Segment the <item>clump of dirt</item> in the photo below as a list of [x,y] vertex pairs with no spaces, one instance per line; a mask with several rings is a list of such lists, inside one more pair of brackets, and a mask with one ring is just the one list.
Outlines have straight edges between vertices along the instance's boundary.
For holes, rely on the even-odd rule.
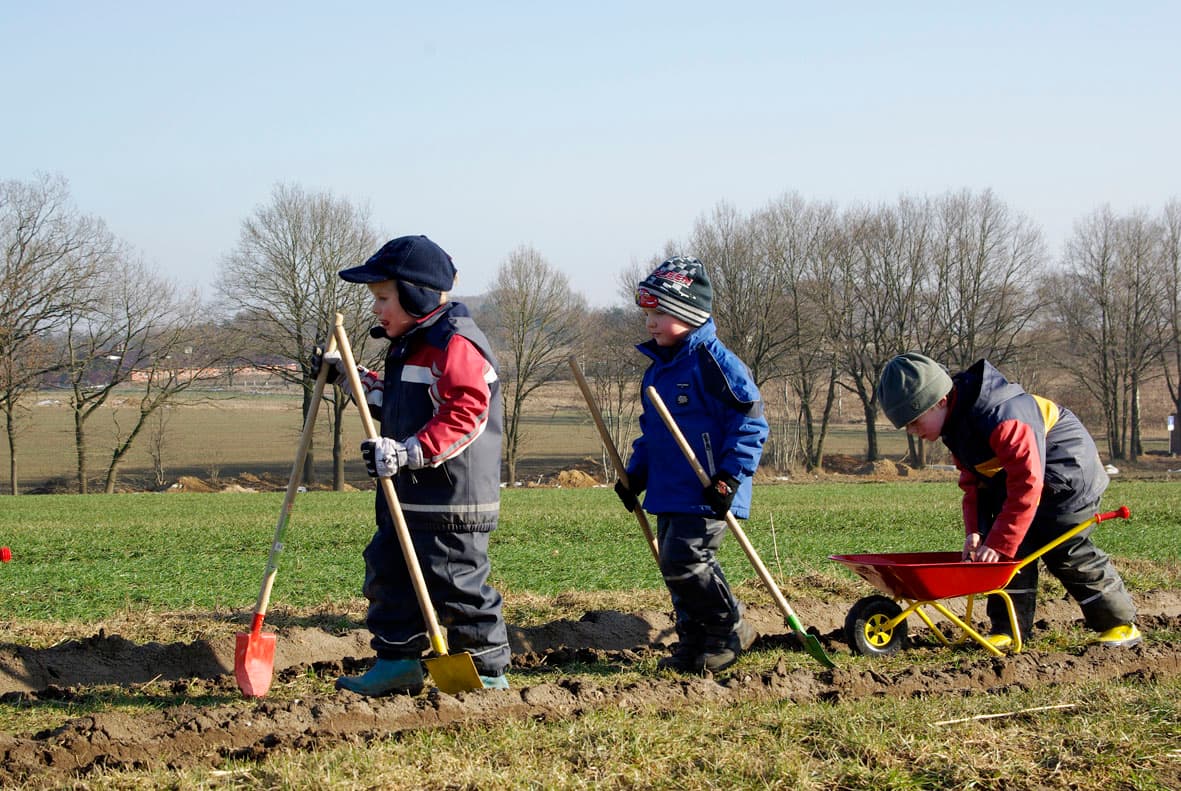
[[859,474],[865,465],[865,461],[858,457],[846,454],[828,454],[823,457],[822,469],[827,472],[850,475]]
[[573,469],[560,471],[555,479],[556,483],[559,488],[591,488],[600,484],[592,476],[578,469]]
[[892,461],[881,459],[870,462],[868,462],[861,468],[861,474],[868,475],[880,480],[886,480],[899,477],[899,472],[898,465]]
[[236,483],[231,483],[219,490],[222,493],[254,493],[258,492],[258,489],[241,485]]
[[[11,706],[65,708],[93,699],[92,686],[117,685],[130,700],[144,687],[164,685],[173,704],[133,714],[108,712],[81,717],[38,733],[0,733],[0,785],[33,779],[58,785],[82,782],[96,767],[177,768],[263,760],[274,750],[313,750],[375,734],[501,720],[573,718],[607,707],[649,712],[674,711],[708,702],[767,700],[844,702],[882,695],[911,696],[985,694],[1007,690],[1130,677],[1163,678],[1181,676],[1181,644],[1154,639],[1134,648],[1117,650],[1085,646],[1069,651],[1032,649],[999,660],[971,648],[946,648],[913,626],[911,651],[920,652],[923,661],[902,671],[886,671],[868,661],[852,662],[841,629],[847,605],[804,599],[794,605],[838,666],[828,670],[805,655],[776,609],[751,605],[746,616],[761,634],[752,647],[750,669],[699,678],[657,673],[635,681],[637,665],[659,655],[676,637],[667,612],[590,611],[579,619],[509,629],[513,652],[512,689],[444,695],[431,685],[421,695],[367,699],[345,691],[280,701],[243,699],[234,679],[234,639],[138,644],[105,632],[38,650],[11,644],[0,645],[0,697]],[[274,684],[278,686],[314,674],[328,679],[364,669],[372,657],[367,633],[292,626],[277,632]],[[1138,597],[1141,625],[1147,633],[1181,630],[1181,592],[1166,591]],[[1074,625],[1080,616],[1073,602],[1057,599],[1039,608],[1039,627]],[[552,674],[553,667],[576,663],[601,667],[594,675]],[[629,681],[612,682],[612,669],[628,673]]]
[[166,491],[173,492],[208,493],[215,491],[214,487],[211,486],[199,478],[192,476],[182,476]]
[[244,488],[248,488],[257,491],[269,491],[287,487],[287,481],[281,481],[274,476],[266,474],[257,474],[249,472],[245,472],[237,476],[237,484]]
[[932,464],[920,469],[892,459],[880,459],[868,462],[864,457],[845,454],[831,454],[824,457],[822,468],[824,477],[838,480],[887,482],[897,480],[902,477],[912,480],[955,480],[956,474],[952,466]]

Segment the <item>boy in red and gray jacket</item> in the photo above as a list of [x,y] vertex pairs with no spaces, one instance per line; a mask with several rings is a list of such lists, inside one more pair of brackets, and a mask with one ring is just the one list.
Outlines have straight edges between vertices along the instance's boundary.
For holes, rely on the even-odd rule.
[[[503,411],[495,360],[489,343],[462,303],[447,300],[457,273],[450,257],[426,236],[403,236],[388,242],[362,265],[339,272],[341,279],[366,285],[373,294],[373,312],[379,323],[370,333],[390,340],[383,377],[361,369],[366,402],[381,425],[381,438],[362,442],[362,453],[370,476],[392,477],[429,593],[453,650],[470,653],[485,688],[508,689],[506,673],[511,657],[500,594],[487,584],[489,533],[498,525]],[[425,685],[421,658],[430,645],[386,498],[379,491],[376,500],[377,530],[364,552],[366,571],[363,591],[369,602],[367,625],[378,660],[364,675],[338,678],[336,687],[372,697],[395,692],[417,693]],[[334,380],[347,381],[339,354],[322,356],[336,370]]]
[[[959,470],[965,537],[964,560],[991,562],[1023,558],[1094,515],[1109,481],[1092,437],[1074,413],[1009,381],[985,359],[952,377],[933,359],[914,352],[897,355],[884,366],[876,391],[878,402],[893,425],[927,441],[941,440],[952,454]],[[1042,561],[1079,605],[1087,626],[1098,633],[1097,642],[1111,646],[1131,646],[1141,641],[1132,600],[1109,557],[1091,541],[1090,527],[1042,556]],[[1035,615],[1038,563],[1026,564],[1007,586],[1023,638],[1031,632]],[[989,641],[1000,650],[1012,644],[1008,613],[1000,596],[989,596],[986,607],[993,629]]]

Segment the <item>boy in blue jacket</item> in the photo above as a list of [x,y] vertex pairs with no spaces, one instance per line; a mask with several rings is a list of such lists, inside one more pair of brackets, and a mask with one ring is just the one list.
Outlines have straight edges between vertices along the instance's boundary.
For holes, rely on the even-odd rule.
[[[657,535],[661,572],[671,596],[679,641],[658,666],[684,673],[718,672],[732,665],[758,635],[742,618],[743,608],[731,591],[716,556],[726,528],[725,514],[748,518],[754,476],[768,432],[760,394],[745,364],[718,340],[711,316],[712,286],[703,264],[697,258],[673,257],[662,264],[638,285],[636,299],[652,339],[636,347],[652,360],[642,379],[641,435],[635,440],[627,469],[630,489],[617,482],[616,491],[628,511],[634,510],[639,492],[646,492],[643,508],[657,516]],[[704,488],[645,394],[649,386],[655,387],[712,481]]]

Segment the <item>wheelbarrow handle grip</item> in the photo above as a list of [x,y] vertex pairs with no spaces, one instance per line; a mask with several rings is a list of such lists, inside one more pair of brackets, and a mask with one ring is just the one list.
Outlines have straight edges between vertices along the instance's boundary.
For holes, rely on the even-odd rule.
[[1096,523],[1115,518],[1121,518],[1126,519],[1130,518],[1130,509],[1126,506],[1121,506],[1119,509],[1112,511],[1095,515],[1095,521]]
[[1127,506],[1122,506],[1118,509],[1104,513],[1097,513],[1091,518],[1068,530],[1053,541],[1022,559],[1013,569],[1014,575],[1022,568],[1029,564],[1091,526],[1105,520],[1113,518],[1130,518],[1130,511]]

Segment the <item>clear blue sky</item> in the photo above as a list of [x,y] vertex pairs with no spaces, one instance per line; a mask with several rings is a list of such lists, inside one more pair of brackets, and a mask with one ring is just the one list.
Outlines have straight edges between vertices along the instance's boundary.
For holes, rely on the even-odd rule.
[[38,172],[64,175],[79,209],[99,216],[164,274],[209,292],[219,260],[236,245],[241,223],[283,182],[368,204],[385,236],[426,232],[452,254],[461,273],[460,294],[483,292],[506,255],[522,243],[534,246],[595,305],[615,302],[615,273],[688,235],[695,220],[724,199],[747,213],[788,191],[844,205],[964,188],[987,189],[1040,224],[1055,251],[1077,221],[1107,202],[1118,211],[1157,210],[1181,191],[1181,3],[1014,2],[960,3],[476,2],[46,2],[5,2],[0,17],[3,120],[0,124],[0,179],[28,179]]

